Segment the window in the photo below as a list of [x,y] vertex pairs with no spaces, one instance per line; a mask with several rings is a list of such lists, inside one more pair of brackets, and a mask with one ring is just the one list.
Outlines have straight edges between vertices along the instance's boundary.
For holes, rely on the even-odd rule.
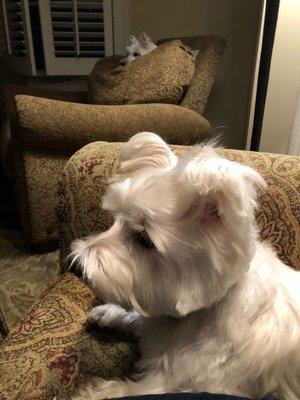
[[98,59],[113,54],[116,50],[119,54],[124,52],[125,42],[127,38],[126,25],[126,1],[114,0],[21,0],[17,1],[7,0],[1,0],[3,17],[2,38],[6,44],[6,50],[14,65],[22,73],[28,75],[34,75],[42,73],[48,75],[88,75]]
[[1,19],[1,41],[3,53],[6,53],[14,66],[16,70],[17,70],[25,75],[35,75],[36,73],[34,59],[34,55],[30,25],[29,5],[28,2],[13,0],[2,0]]

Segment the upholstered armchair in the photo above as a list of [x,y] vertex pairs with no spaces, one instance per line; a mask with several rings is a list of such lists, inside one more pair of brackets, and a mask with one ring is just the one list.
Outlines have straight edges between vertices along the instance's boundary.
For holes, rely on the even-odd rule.
[[[69,399],[81,384],[90,380],[95,376],[107,378],[128,376],[132,372],[134,363],[138,357],[138,346],[132,339],[108,330],[88,327],[86,323],[86,314],[98,301],[88,287],[72,274],[67,272],[66,256],[70,250],[70,244],[74,239],[107,229],[111,223],[111,216],[100,207],[102,197],[106,189],[108,179],[118,171],[121,143],[96,142],[87,145],[73,155],[63,168],[59,186],[59,225],[61,249],[61,269],[63,273],[56,285],[50,289],[28,313],[20,324],[13,329],[0,347],[0,397],[6,400],[24,399],[41,400],[51,399],[56,395],[58,400]],[[257,221],[262,239],[270,242],[275,248],[280,258],[292,268],[300,270],[300,218],[299,205],[300,201],[299,180],[300,157],[223,149],[218,151],[227,158],[251,166],[263,175],[268,184],[268,188],[259,194],[260,208],[257,213]],[[173,146],[173,150],[179,155],[187,148],[183,146]]]
[[86,104],[86,93],[52,92],[11,85],[5,88],[4,95],[6,106],[6,113],[9,117],[12,139],[13,169],[12,173],[23,230],[28,241],[34,244],[44,244],[57,240],[56,208],[57,204],[58,179],[66,162],[73,153],[88,143],[99,140],[113,141],[125,141],[132,135],[140,131],[155,131],[172,143],[177,144],[194,144],[210,136],[211,128],[209,123],[202,115],[212,87],[216,71],[222,56],[225,44],[223,39],[212,36],[204,37],[182,38],[182,42],[199,51],[195,64],[195,72],[190,86],[179,104],[150,104],[107,106]]

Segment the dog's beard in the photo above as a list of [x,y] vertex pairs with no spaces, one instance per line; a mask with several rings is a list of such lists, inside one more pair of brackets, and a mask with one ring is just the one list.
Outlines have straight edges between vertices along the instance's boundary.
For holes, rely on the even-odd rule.
[[[127,222],[117,219],[113,227],[106,233],[81,244],[77,241],[73,246],[75,257],[79,257],[80,264],[84,266],[84,274],[99,298],[106,302],[119,304],[126,309],[132,308],[144,314],[155,316],[165,314],[178,317],[199,309],[208,307],[221,298],[227,290],[235,284],[241,272],[249,266],[251,254],[246,247],[244,254],[242,248],[239,254],[231,253],[226,250],[229,241],[234,239],[227,236],[225,241],[216,234],[213,239],[207,239],[207,249],[202,248],[196,243],[192,245],[179,238],[173,238],[171,248],[175,250],[163,255],[155,249],[143,248],[140,242],[135,243],[136,232],[128,233]],[[225,274],[224,269],[230,269],[230,274]]]

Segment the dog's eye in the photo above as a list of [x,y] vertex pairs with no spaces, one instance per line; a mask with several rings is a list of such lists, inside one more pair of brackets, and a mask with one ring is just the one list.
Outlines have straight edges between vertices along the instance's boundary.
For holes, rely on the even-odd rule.
[[150,249],[156,248],[155,247],[155,245],[153,243],[146,230],[142,230],[144,231],[136,232],[135,232],[134,236],[137,243],[138,243],[145,248]]
[[135,52],[133,54],[134,57],[138,57],[139,55],[139,53]]

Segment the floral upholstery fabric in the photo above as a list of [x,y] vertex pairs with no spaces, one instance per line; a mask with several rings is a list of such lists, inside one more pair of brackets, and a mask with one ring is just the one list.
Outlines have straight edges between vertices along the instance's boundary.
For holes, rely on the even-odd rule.
[[108,379],[114,377],[123,377],[130,372],[137,357],[136,345],[128,339],[108,331],[86,327],[86,314],[95,304],[95,298],[89,289],[72,274],[65,274],[53,289],[49,290],[39,302],[33,306],[21,323],[14,328],[6,339],[0,345],[0,400],[52,400],[55,395],[58,400],[68,400],[77,389],[78,385],[89,380],[98,375]]
[[[270,242],[275,248],[280,258],[287,264],[296,269],[300,269],[300,230],[299,226],[300,220],[300,162],[298,157],[222,149],[218,150],[220,154],[234,161],[246,164],[256,169],[266,180],[268,184],[267,190],[261,193],[259,197],[260,207],[257,214],[257,221],[260,231],[261,238]],[[83,148],[69,160],[63,172],[61,188],[60,219],[62,250],[62,261],[68,253],[71,241],[79,237],[83,237],[95,232],[100,232],[107,229],[111,221],[110,217],[99,206],[107,185],[108,178],[116,172],[118,167],[118,156],[121,144],[110,144],[102,142],[95,142]],[[179,156],[188,147],[178,146],[173,146],[174,150]]]
[[37,254],[29,250],[25,243],[20,231],[9,229],[0,228],[0,332],[4,336],[12,330],[29,309],[42,295],[47,289],[56,283],[60,273],[58,250],[42,254]]
[[15,143],[14,151],[15,175],[15,191],[19,200],[17,203],[22,224],[24,234],[28,242],[36,244],[40,244],[50,242],[57,239],[57,226],[56,209],[58,201],[58,178],[63,168],[71,153],[54,152],[50,150],[46,150],[30,148],[23,153]]
[[[104,231],[111,225],[112,221],[110,214],[102,210],[100,206],[102,197],[104,195],[108,179],[117,172],[119,163],[118,158],[121,143],[94,142],[84,147],[72,156],[63,171],[60,182],[60,191],[58,213],[60,236],[60,249],[61,263],[66,267],[65,260],[70,251],[70,244],[75,238],[87,236],[92,233]],[[79,190],[76,195],[73,190]],[[81,200],[86,198],[86,202]]]
[[268,241],[273,247],[282,261],[286,264],[295,269],[300,270],[300,157],[296,157],[285,155],[280,155],[265,153],[248,152],[235,150],[221,150],[221,153],[226,157],[234,161],[242,163],[250,166],[257,170],[265,179],[268,185],[267,190],[260,193],[259,198],[259,207],[256,218],[260,233],[261,240]]
[[190,110],[174,105],[162,104],[112,106],[105,106],[71,103],[29,96],[16,96],[16,101],[19,123],[13,126],[12,132],[14,140],[13,150],[15,170],[15,186],[18,200],[18,204],[24,232],[28,241],[35,244],[45,243],[57,239],[57,230],[56,209],[58,202],[58,179],[65,163],[74,152],[86,144],[100,139],[110,141],[124,141],[137,132],[145,130],[158,132],[172,143],[183,144],[193,144],[210,136],[211,128],[208,122],[200,115]]

